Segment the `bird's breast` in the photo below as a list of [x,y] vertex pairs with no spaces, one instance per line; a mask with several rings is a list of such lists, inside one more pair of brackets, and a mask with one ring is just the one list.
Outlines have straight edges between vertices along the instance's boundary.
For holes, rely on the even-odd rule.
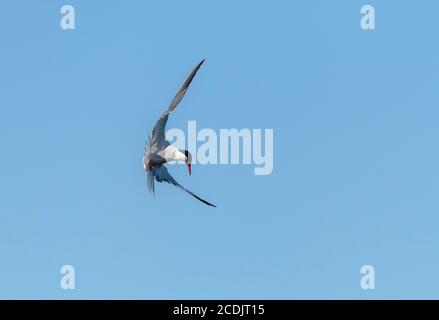
[[179,158],[177,156],[178,148],[172,145],[170,145],[165,148],[165,149],[159,151],[158,154],[165,159],[166,162],[179,160]]

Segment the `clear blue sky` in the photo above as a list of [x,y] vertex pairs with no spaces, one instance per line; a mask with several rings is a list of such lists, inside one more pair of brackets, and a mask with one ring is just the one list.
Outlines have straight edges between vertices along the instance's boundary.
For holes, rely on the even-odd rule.
[[[439,125],[439,89],[438,1],[413,1],[210,1],[6,1],[0,3],[0,197],[0,298],[268,298],[439,298],[439,200]],[[171,166],[170,171],[183,184],[219,206],[216,210],[205,206],[170,185],[158,184],[155,199],[148,195],[141,161],[145,137],[189,71],[202,57],[207,59],[182,103],[170,118],[169,128],[186,128],[188,120],[196,120],[199,128],[274,128],[274,172],[268,176],[254,176],[252,165],[194,166],[191,178],[183,166]],[[76,7],[76,31],[64,31],[59,27],[60,7],[66,3]],[[363,31],[360,27],[360,9],[363,4],[376,5],[376,31]],[[60,290],[60,266],[71,263],[76,268],[76,290]],[[376,269],[376,290],[363,291],[360,287],[360,267],[371,263]]]

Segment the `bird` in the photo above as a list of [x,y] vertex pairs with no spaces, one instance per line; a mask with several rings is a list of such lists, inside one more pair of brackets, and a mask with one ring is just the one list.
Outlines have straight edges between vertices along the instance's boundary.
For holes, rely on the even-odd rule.
[[192,156],[189,151],[180,149],[165,139],[165,129],[169,115],[180,103],[188,89],[192,81],[205,59],[204,59],[198,63],[187,77],[171,102],[168,108],[161,116],[156,123],[145,144],[143,160],[143,167],[147,174],[147,185],[150,193],[155,194],[155,181],[160,182],[166,182],[177,187],[193,196],[195,198],[205,204],[212,207],[217,206],[203,199],[177,182],[168,171],[164,163],[171,161],[185,161],[190,176],[191,174],[191,168]]

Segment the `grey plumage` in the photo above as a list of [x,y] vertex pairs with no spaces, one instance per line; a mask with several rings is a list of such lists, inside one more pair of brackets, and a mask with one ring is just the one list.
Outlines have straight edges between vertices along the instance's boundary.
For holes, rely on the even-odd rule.
[[143,163],[144,167],[147,172],[147,183],[148,189],[153,195],[155,191],[155,186],[154,181],[161,182],[167,182],[185,191],[200,201],[210,206],[216,207],[216,206],[201,198],[178,183],[169,173],[165,166],[166,160],[163,155],[163,151],[171,144],[165,139],[165,130],[167,121],[170,113],[176,108],[183,98],[197,72],[203,63],[204,59],[199,63],[198,63],[186,79],[171,102],[167,110],[164,112],[156,123],[152,131],[152,135],[147,137],[148,139],[145,145]]
[[[215,205],[201,198],[195,194],[178,183],[169,173],[167,169],[164,165],[159,165],[161,166],[153,167],[152,172],[153,170],[152,177],[154,177],[159,182],[166,182],[178,187],[183,190],[187,192],[195,198],[209,206],[216,207]],[[154,189],[154,185],[152,188]]]
[[152,148],[160,148],[169,145],[169,143],[165,138],[165,129],[169,114],[171,112],[176,108],[183,98],[189,86],[196,74],[199,69],[205,60],[203,59],[192,71],[186,79],[171,102],[167,110],[165,111],[157,122],[152,132],[152,140],[150,141]]

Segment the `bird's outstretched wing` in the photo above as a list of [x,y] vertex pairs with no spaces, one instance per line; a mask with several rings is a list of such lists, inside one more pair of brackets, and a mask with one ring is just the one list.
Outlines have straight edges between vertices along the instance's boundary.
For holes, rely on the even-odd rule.
[[[209,206],[216,207],[216,206],[201,198],[195,194],[178,183],[170,174],[167,169],[164,165],[160,165],[162,166],[156,166],[152,168],[151,174],[151,178],[155,178],[158,182],[166,182],[178,187],[183,190],[185,191],[200,201]],[[150,176],[148,173],[148,184],[149,186],[149,182]],[[154,190],[154,184],[152,181],[152,190]]]
[[186,79],[171,102],[167,110],[165,111],[157,122],[152,132],[151,142],[151,146],[156,147],[164,147],[167,143],[165,137],[165,129],[168,118],[170,112],[174,110],[183,98],[197,72],[205,60],[204,59],[199,63],[198,63]]
[[196,74],[199,69],[204,62],[204,58],[201,62],[196,65],[184,82],[180,88],[172,101],[169,106],[167,112],[170,112],[174,110],[181,101],[185,94],[189,86]]

